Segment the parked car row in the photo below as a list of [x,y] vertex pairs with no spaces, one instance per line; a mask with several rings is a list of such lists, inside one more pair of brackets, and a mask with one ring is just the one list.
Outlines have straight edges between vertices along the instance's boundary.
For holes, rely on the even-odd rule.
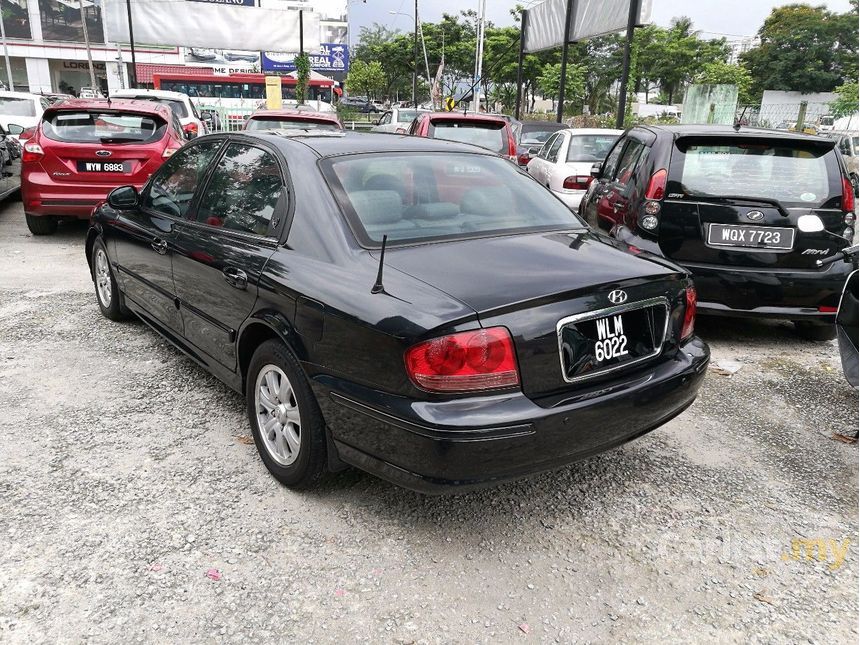
[[[499,115],[416,112],[407,136],[347,132],[334,115],[305,110],[259,110],[244,122],[245,131],[193,137],[171,103],[134,99],[64,100],[48,107],[21,151],[22,202],[33,234],[52,233],[60,216],[92,217],[86,248],[100,310],[111,320],[134,314],[217,377],[245,395],[249,422],[262,460],[273,475],[288,486],[312,487],[326,471],[353,465],[425,493],[467,488],[545,470],[623,443],[660,426],[692,404],[707,367],[709,349],[694,333],[696,314],[790,318],[807,338],[829,338],[848,265],[815,263],[845,250],[853,238],[854,192],[837,139],[718,126],[638,126],[627,131],[527,128]],[[515,131],[545,138],[524,172],[520,166]],[[11,168],[18,143],[6,136]]]

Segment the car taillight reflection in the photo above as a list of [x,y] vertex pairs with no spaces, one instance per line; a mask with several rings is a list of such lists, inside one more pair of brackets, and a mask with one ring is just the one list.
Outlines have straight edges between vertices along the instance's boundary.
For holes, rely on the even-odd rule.
[[570,176],[565,179],[563,183],[563,188],[570,190],[587,190],[593,178],[589,175],[576,175],[574,176]]
[[406,351],[405,360],[408,376],[417,387],[426,390],[440,392],[462,392],[493,389],[517,386],[520,382],[511,335],[505,327],[494,327],[449,335],[419,343]]
[[36,126],[31,126],[31,127],[24,129],[18,136],[19,141],[24,141],[32,138],[36,131]]
[[44,155],[44,151],[38,143],[29,142],[24,145],[22,155],[22,162],[26,163],[29,162],[34,162],[40,160]]
[[681,332],[681,341],[686,340],[693,335],[695,323],[697,300],[697,296],[695,288],[691,283],[686,288],[686,302],[684,315],[684,319]]
[[198,136],[199,132],[198,124],[194,123],[189,123],[183,126],[183,130],[186,134],[190,134],[194,137]]

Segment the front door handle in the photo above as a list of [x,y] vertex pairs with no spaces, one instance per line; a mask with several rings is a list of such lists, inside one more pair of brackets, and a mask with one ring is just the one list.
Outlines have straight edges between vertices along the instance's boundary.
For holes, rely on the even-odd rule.
[[159,238],[154,238],[151,243],[151,247],[160,255],[166,255],[168,248],[167,242]]
[[228,266],[222,270],[225,280],[229,285],[235,288],[244,290],[247,286],[248,281],[246,273],[240,269]]

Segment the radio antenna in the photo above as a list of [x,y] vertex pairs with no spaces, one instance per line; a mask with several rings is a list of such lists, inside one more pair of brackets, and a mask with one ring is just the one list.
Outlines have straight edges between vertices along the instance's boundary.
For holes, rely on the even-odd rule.
[[387,242],[387,235],[383,235],[377,276],[376,281],[371,290],[372,295],[373,294],[385,293],[383,282],[384,259]]

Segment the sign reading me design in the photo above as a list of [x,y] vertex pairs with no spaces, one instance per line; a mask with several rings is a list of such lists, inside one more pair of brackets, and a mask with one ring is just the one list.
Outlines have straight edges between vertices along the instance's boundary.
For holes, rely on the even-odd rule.
[[[266,8],[230,2],[190,1],[161,2],[150,0],[129,0],[136,41],[161,45],[174,45],[187,47],[244,50],[253,42],[255,49],[277,51],[299,51],[299,12],[282,7]],[[128,17],[125,0],[105,0],[105,31],[109,42],[129,43]],[[319,47],[319,14],[310,10],[304,13],[304,47],[309,50]]]

